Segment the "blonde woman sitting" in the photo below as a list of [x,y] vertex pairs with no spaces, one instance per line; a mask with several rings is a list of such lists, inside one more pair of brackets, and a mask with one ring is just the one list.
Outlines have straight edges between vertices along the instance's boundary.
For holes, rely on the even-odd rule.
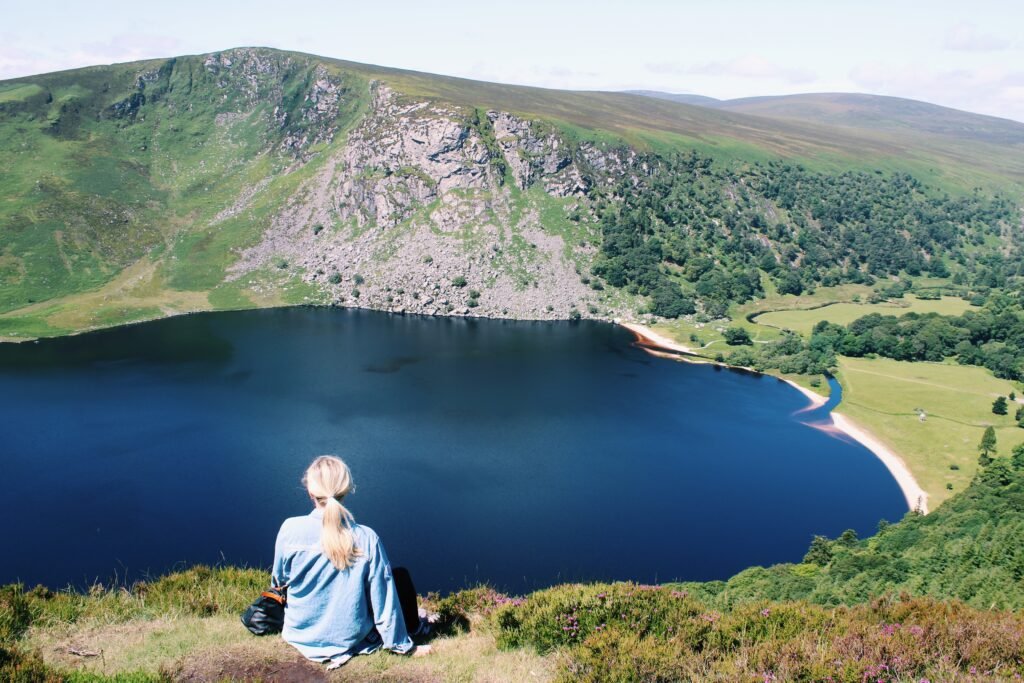
[[272,576],[275,586],[287,586],[287,601],[282,637],[310,660],[327,663],[329,669],[337,668],[357,654],[368,654],[383,648],[399,654],[424,655],[430,652],[430,645],[415,646],[411,636],[428,634],[430,626],[423,612],[417,609],[415,590],[408,572],[400,568],[392,569],[380,540],[372,529],[356,523],[341,501],[353,488],[350,470],[342,460],[333,456],[320,456],[310,465],[302,480],[315,507],[308,515],[286,519],[277,536]]

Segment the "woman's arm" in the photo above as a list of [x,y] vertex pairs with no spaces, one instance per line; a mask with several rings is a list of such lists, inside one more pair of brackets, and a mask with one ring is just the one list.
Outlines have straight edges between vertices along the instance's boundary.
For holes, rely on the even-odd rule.
[[277,536],[275,543],[275,547],[274,560],[272,566],[272,585],[276,587],[284,586],[288,584],[288,579],[285,555],[283,551],[283,537],[282,539],[283,525]]
[[383,647],[405,655],[413,649],[414,645],[406,629],[390,564],[379,538],[376,538],[368,550],[368,590],[376,628],[382,639]]

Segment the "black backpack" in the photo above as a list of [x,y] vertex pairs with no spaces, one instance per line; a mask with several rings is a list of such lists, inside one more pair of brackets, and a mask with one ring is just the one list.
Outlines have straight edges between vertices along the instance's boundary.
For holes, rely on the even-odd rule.
[[262,593],[256,601],[245,610],[241,617],[241,621],[249,631],[256,635],[263,635],[280,633],[283,627],[286,602],[286,587],[272,587]]

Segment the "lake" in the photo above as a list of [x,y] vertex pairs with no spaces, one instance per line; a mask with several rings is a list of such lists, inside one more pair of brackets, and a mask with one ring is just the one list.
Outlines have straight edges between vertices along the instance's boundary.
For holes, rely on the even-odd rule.
[[590,321],[551,323],[420,317],[328,308],[292,308],[185,316],[71,337],[0,347],[0,460],[5,468],[0,513],[8,521],[0,581],[61,586],[136,579],[199,563],[269,567],[280,522],[310,509],[299,479],[314,455],[334,452],[350,464],[358,490],[345,501],[358,521],[378,530],[393,564],[409,566],[420,591],[452,589],[484,582],[518,593],[564,581],[629,579],[642,582],[723,579],[751,565],[800,560],[814,534],[873,533],[880,519],[899,520],[908,509],[895,480],[868,450],[805,424],[827,419],[827,410],[799,413],[807,401],[798,391],[773,378],[652,357],[622,327]]

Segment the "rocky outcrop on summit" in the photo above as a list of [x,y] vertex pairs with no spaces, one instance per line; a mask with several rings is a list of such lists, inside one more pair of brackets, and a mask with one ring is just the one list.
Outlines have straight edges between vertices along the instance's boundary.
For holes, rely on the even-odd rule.
[[332,74],[321,64],[316,65],[307,79],[308,85],[298,96],[285,96],[283,74],[296,72],[304,66],[286,54],[245,48],[206,55],[203,61],[204,76],[215,80],[216,86],[224,93],[222,107],[229,111],[241,111],[252,110],[262,103],[272,102],[274,106],[271,116],[272,125],[285,133],[279,147],[300,156],[312,145],[331,142],[337,130],[336,123],[345,88],[342,78]]
[[490,162],[490,153],[477,132],[473,130],[457,110],[421,102],[402,102],[389,87],[374,86],[372,112],[350,135],[341,159],[337,193],[332,198],[335,211],[342,222],[354,217],[358,226],[373,224],[380,227],[392,227],[408,216],[413,207],[429,203],[448,191],[497,187],[501,182]]
[[407,97],[380,83],[371,84],[370,109],[342,143],[329,148],[317,171],[275,217],[261,244],[244,252],[232,275],[267,267],[297,269],[307,281],[318,283],[335,303],[397,311],[535,319],[619,315],[621,300],[591,283],[589,271],[601,237],[584,198],[591,185],[607,176],[601,169],[626,169],[632,161],[629,151],[568,143],[557,131],[504,112],[471,110]]

